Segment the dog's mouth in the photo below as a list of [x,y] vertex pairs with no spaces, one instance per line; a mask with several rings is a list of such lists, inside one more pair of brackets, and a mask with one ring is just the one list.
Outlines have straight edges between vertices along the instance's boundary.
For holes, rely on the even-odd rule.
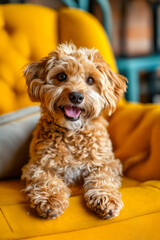
[[80,117],[81,112],[84,111],[84,110],[76,106],[67,105],[65,106],[60,106],[60,108],[64,114],[64,117],[68,120],[73,121],[77,121]]

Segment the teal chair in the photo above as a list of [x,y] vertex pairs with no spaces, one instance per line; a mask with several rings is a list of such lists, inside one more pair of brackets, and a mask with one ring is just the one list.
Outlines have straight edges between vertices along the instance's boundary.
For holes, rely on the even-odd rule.
[[[119,71],[119,72],[127,77],[129,81],[126,96],[127,101],[138,102],[140,101],[140,78],[139,76],[142,71],[148,72],[152,72],[156,70],[160,65],[160,54],[156,54],[148,56],[144,57],[128,58],[117,58],[117,63]],[[155,79],[152,79],[152,86],[150,83],[150,87],[153,88],[149,90],[152,92],[154,92],[155,86]]]
[[[160,49],[158,49],[158,44],[160,37],[159,20],[158,16],[158,12],[160,9],[160,3],[159,3],[155,1],[152,5],[149,5],[153,7],[154,29],[154,47],[155,53],[152,55],[141,57],[129,58],[125,57],[121,58],[117,58],[117,62],[118,68],[120,73],[125,75],[128,79],[129,80],[128,89],[126,94],[126,98],[128,101],[139,102],[140,100],[140,72],[145,72],[150,73],[148,72],[154,73],[160,65]],[[150,74],[152,77],[148,83],[148,93],[152,93],[156,92],[156,81],[155,74]]]

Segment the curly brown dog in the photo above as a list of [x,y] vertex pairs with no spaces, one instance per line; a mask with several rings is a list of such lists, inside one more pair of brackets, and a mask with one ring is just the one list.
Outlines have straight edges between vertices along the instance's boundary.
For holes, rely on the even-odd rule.
[[55,218],[61,215],[69,204],[70,191],[69,186],[74,184],[79,181],[83,181],[84,189],[84,197],[88,208],[95,212],[100,216],[104,218],[111,218],[117,216],[123,206],[121,199],[121,195],[118,190],[121,184],[122,165],[118,159],[116,159],[112,150],[112,144],[107,131],[107,122],[104,116],[104,112],[111,116],[114,111],[119,100],[126,89],[126,78],[118,74],[114,73],[96,49],[77,48],[72,44],[61,44],[52,52],[46,57],[37,62],[32,63],[27,66],[24,72],[28,87],[28,93],[31,100],[41,102],[41,117],[34,132],[30,150],[30,160],[28,164],[23,167],[22,179],[26,183],[25,191],[28,197],[31,207],[35,209],[39,216],[50,219]]

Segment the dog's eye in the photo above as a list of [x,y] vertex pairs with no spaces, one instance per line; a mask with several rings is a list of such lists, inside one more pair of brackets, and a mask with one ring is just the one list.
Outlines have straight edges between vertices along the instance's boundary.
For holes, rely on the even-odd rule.
[[58,81],[62,81],[66,80],[67,76],[66,74],[62,72],[63,73],[59,73],[57,76],[57,79]]
[[94,80],[92,77],[88,77],[86,81],[88,85],[93,85],[95,81]]

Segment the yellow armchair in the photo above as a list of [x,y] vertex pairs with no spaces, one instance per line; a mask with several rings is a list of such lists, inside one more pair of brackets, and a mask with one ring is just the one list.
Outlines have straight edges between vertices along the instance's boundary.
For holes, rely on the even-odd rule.
[[[124,208],[116,219],[104,220],[100,219],[86,208],[83,199],[81,190],[74,188],[70,201],[70,205],[62,216],[55,220],[45,220],[37,217],[28,205],[22,190],[23,186],[19,180],[0,180],[0,239],[18,239],[47,240],[52,239],[56,240],[69,239],[91,239],[95,240],[108,239],[112,239],[116,240],[123,239],[132,240],[139,239],[158,240],[160,235],[160,180],[160,150],[159,146],[160,126],[160,107],[153,105],[132,104],[122,101],[118,106],[117,110],[110,119],[109,130],[113,143],[116,156],[122,160],[126,177],[123,178],[121,191],[124,204]],[[77,46],[85,46],[89,48],[93,47],[98,48],[106,60],[111,66],[113,70],[117,70],[113,54],[106,35],[103,29],[97,20],[92,16],[86,12],[75,9],[63,9],[59,11],[55,11],[47,8],[31,5],[26,5],[10,4],[10,5],[0,5],[0,113],[4,113],[13,111],[19,108],[32,105],[27,96],[25,82],[22,76],[22,67],[30,61],[35,61],[42,57],[55,48],[58,43],[72,40]],[[0,133],[6,126],[3,118],[0,122]],[[14,126],[16,120],[12,118],[9,123]],[[17,121],[21,122],[23,116],[20,116]],[[30,115],[35,115],[38,113],[33,113]]]

